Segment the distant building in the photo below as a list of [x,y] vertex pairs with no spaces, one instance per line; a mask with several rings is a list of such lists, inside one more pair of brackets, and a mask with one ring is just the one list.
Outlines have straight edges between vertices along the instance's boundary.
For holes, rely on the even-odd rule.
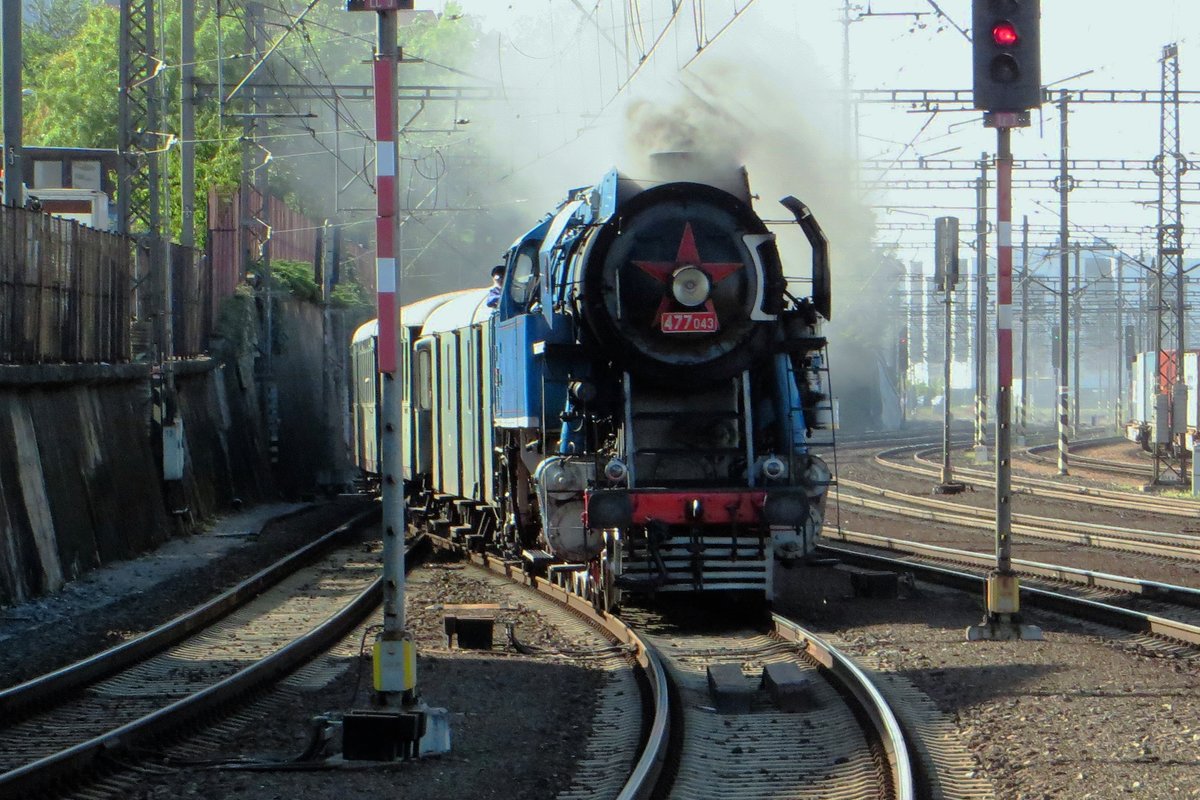
[[112,208],[119,154],[115,149],[23,146],[21,160],[27,205],[57,216],[73,219],[91,227],[106,230],[115,228],[116,218]]

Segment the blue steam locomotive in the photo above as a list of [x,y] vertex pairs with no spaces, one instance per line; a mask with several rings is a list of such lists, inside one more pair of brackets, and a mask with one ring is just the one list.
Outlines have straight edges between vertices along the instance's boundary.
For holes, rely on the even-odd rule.
[[[611,609],[627,593],[746,591],[772,598],[775,565],[808,555],[822,524],[831,474],[818,450],[834,444],[822,322],[831,316],[826,240],[808,208],[791,196],[782,201],[809,240],[814,258],[810,292],[791,292],[772,233],[753,210],[744,169],[725,179],[681,179],[693,166],[677,155],[662,180],[637,181],[611,170],[596,186],[578,189],[509,248],[499,303],[489,308],[486,288],[460,291],[420,300],[401,311],[402,453],[409,514],[446,536],[524,561],[530,571],[564,573],[598,605]],[[376,331],[374,320],[357,330],[352,345],[355,458],[367,475],[379,473]]]

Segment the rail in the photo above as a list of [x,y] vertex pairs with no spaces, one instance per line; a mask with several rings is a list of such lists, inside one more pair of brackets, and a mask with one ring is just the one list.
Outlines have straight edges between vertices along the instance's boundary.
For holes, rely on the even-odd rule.
[[654,794],[667,757],[671,734],[670,691],[665,669],[658,653],[619,618],[595,609],[589,601],[550,581],[524,575],[520,563],[506,561],[489,555],[470,552],[444,538],[429,536],[438,546],[458,552],[470,561],[511,579],[523,582],[607,631],[618,641],[630,647],[634,658],[645,674],[651,693],[652,720],[639,758],[618,796],[618,800],[649,800]]
[[894,794],[897,800],[914,800],[916,793],[914,775],[906,740],[900,724],[886,701],[870,679],[852,660],[812,632],[781,616],[773,613],[772,618],[777,635],[802,645],[809,656],[823,665],[854,697],[875,728],[879,740],[887,755]]
[[[282,677],[340,639],[382,601],[382,579],[376,579],[349,603],[312,630],[250,666],[206,688],[129,723],[88,740],[0,775],[0,796],[11,797],[26,796],[52,783],[67,780],[99,765],[114,756],[152,745],[155,741],[189,723],[213,713],[247,692]],[[61,671],[65,676],[46,676],[54,681],[81,681],[87,669],[81,667],[78,672]],[[45,688],[25,688],[9,697],[11,703],[24,692],[45,693]],[[418,540],[408,547],[412,556],[424,540]],[[117,659],[133,658],[128,648]],[[405,566],[410,566],[415,559],[407,557]]]
[[[1032,605],[1062,612],[1138,633],[1153,635],[1194,646],[1200,646],[1200,626],[1063,593],[1022,585],[1020,590],[1024,605]],[[817,548],[821,553],[846,561],[894,571],[910,572],[925,580],[962,589],[980,591],[984,587],[986,576],[954,570],[943,567],[840,547],[821,544]]]

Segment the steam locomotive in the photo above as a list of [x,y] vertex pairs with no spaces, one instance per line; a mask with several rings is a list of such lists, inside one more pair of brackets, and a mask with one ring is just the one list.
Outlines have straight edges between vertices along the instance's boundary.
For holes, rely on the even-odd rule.
[[[826,238],[807,207],[791,196],[782,201],[812,246],[811,292],[799,299],[785,278],[774,236],[753,209],[744,169],[726,178],[684,179],[693,166],[684,155],[666,162],[665,177],[640,182],[612,170],[595,186],[570,191],[566,201],[510,246],[498,307],[488,308],[485,288],[449,293],[410,304],[401,311],[402,456],[408,512],[443,535],[523,561],[529,570],[566,579],[606,609],[620,603],[624,593],[745,591],[771,599],[776,562],[803,558],[815,545],[832,476],[818,449],[832,446],[833,424],[821,323],[831,317]],[[352,345],[355,458],[367,475],[379,474],[376,324],[370,321],[356,332]]]

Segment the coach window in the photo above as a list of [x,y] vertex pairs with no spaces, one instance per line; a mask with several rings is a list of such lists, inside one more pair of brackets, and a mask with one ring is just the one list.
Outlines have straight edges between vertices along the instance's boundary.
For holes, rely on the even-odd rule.
[[428,411],[432,409],[431,358],[431,352],[427,343],[418,347],[416,357],[416,367],[417,405],[419,410]]

